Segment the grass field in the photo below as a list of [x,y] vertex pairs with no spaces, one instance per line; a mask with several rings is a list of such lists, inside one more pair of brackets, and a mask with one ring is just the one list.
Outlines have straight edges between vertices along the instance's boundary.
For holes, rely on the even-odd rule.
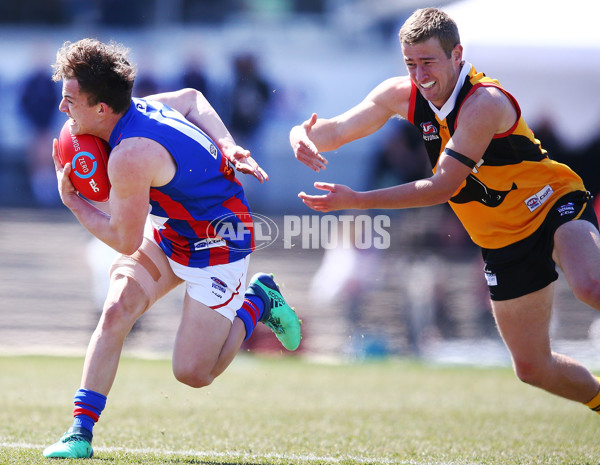
[[[519,383],[509,369],[429,366],[398,360],[340,364],[320,364],[294,358],[265,358],[242,356],[212,385],[198,391],[175,382],[167,360],[124,359],[104,414],[95,429],[95,456],[89,464],[386,464],[491,464],[498,465],[551,464],[596,465],[600,459],[599,418],[582,406],[549,395]],[[0,357],[0,464],[49,464],[40,454],[45,446],[55,441],[70,424],[71,400],[79,381],[82,359],[75,358],[33,357]]]

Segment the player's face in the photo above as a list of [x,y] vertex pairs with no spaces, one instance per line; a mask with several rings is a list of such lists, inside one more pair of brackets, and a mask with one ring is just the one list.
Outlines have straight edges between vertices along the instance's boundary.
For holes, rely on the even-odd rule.
[[454,90],[460,71],[462,59],[462,46],[458,45],[452,50],[450,59],[446,55],[437,38],[431,38],[426,41],[414,44],[408,44],[402,43],[402,50],[407,68],[411,79],[424,97],[438,108],[442,107]]
[[78,83],[76,79],[63,79],[62,99],[59,105],[59,110],[67,114],[73,121],[71,128],[72,133],[75,135],[89,133],[94,134],[93,130],[96,124],[97,105],[90,106],[88,103],[87,95],[81,92]]

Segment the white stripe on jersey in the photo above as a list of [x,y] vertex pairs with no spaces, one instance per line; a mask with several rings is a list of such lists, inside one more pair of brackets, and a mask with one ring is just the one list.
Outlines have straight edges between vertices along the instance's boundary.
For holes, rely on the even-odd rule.
[[180,113],[172,109],[157,101],[151,101],[157,107],[158,111],[147,112],[147,107],[143,101],[134,98],[136,108],[143,110],[144,114],[149,115],[151,119],[154,119],[173,128],[186,135],[200,144],[210,153],[216,161],[218,152],[217,148],[202,130],[190,124],[186,124],[182,119],[186,119]]

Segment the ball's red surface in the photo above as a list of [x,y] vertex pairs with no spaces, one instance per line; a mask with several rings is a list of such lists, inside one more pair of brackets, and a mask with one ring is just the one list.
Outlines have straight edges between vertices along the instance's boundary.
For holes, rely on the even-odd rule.
[[109,144],[103,140],[90,134],[72,135],[70,129],[70,120],[66,121],[61,130],[58,141],[58,157],[63,166],[67,163],[71,163],[72,170],[69,177],[75,188],[83,197],[93,201],[104,202],[108,200],[111,187],[107,172],[107,167],[110,150]]

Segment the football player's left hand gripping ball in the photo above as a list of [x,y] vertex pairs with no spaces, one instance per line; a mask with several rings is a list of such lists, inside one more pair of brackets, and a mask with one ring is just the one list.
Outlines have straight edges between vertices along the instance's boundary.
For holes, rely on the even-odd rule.
[[107,167],[110,150],[110,145],[98,137],[88,134],[72,135],[70,131],[70,120],[67,120],[63,126],[59,136],[58,145],[58,157],[63,166],[67,163],[71,163],[72,169],[69,177],[76,190],[84,197],[91,201],[104,202],[108,200],[111,187],[107,172]]

